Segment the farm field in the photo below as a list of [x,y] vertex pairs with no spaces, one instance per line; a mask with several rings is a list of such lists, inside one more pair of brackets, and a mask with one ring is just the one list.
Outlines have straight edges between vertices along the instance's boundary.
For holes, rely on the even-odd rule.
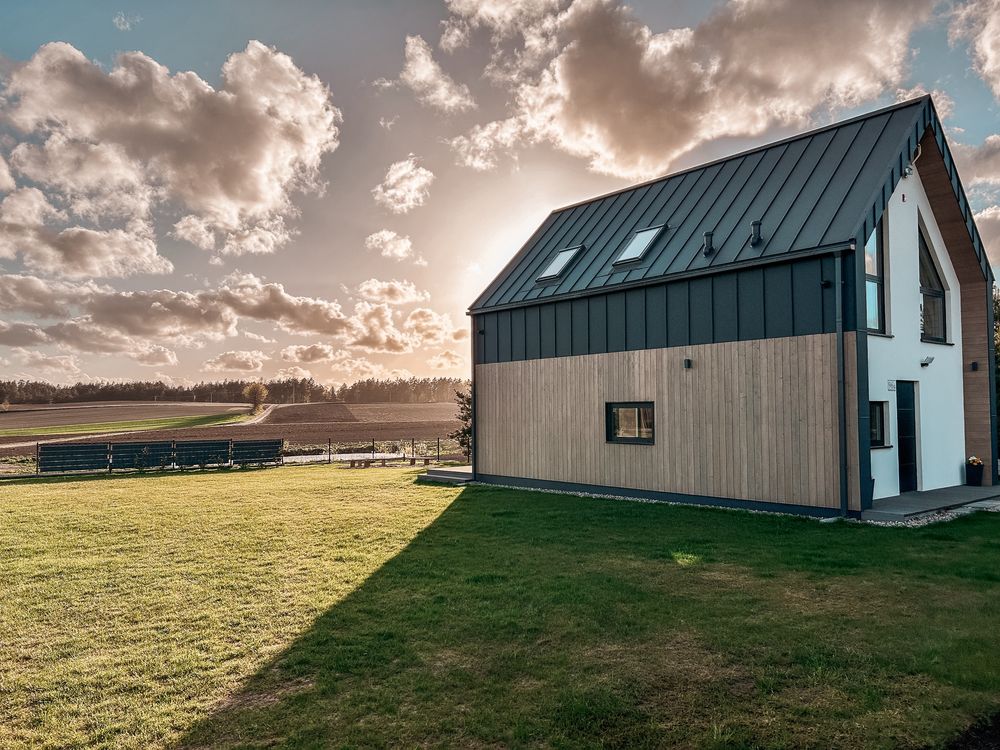
[[[344,404],[326,403],[278,405],[261,420],[245,422],[242,416],[248,408],[246,404],[171,404],[174,414],[157,410],[168,405],[141,404],[59,410],[58,415],[48,413],[49,409],[33,412],[13,410],[0,418],[0,455],[33,455],[35,440],[71,438],[83,442],[92,441],[89,436],[118,431],[135,434],[120,435],[115,439],[139,439],[154,430],[156,439],[256,439],[283,438],[293,445],[325,445],[328,440],[338,443],[444,438],[458,427],[457,406],[451,403],[405,404]],[[119,421],[127,415],[132,423]],[[117,418],[117,423],[103,420]]]
[[422,746],[941,748],[979,718],[1000,710],[1000,660],[995,623],[1000,615],[1000,514],[981,513],[922,528],[886,528],[744,512],[596,499],[477,486],[461,488],[414,484],[416,471],[311,466],[258,471],[19,482],[0,487],[0,746],[7,748],[403,747]]
[[93,403],[45,405],[12,405],[7,413],[0,413],[0,433],[14,434],[16,430],[26,430],[116,422],[131,422],[154,419],[159,420],[180,417],[198,417],[229,414],[244,413],[249,409],[246,404],[190,403],[158,402],[119,402],[109,403],[97,402]]

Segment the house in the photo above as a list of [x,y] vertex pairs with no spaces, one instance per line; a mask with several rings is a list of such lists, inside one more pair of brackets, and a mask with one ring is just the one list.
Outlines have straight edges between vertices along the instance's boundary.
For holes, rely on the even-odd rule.
[[470,309],[473,330],[474,476],[479,481],[827,515],[857,515],[879,497],[963,484],[967,455],[983,457],[985,485],[998,482],[991,270],[933,102],[926,96],[553,211]]

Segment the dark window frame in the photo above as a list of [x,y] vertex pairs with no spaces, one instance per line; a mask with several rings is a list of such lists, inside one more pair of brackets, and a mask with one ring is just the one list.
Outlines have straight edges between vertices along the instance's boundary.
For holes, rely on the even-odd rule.
[[[560,278],[569,270],[585,248],[584,244],[578,244],[558,249],[548,260],[541,274],[536,279],[536,283],[543,284]],[[561,254],[570,251],[573,253],[566,262],[557,272],[546,273],[556,258]]]
[[[631,234],[628,241],[618,254],[619,257],[614,260],[612,264],[613,266],[637,263],[644,259],[650,248],[668,226],[666,223],[658,225],[653,225],[637,229]],[[656,230],[652,235],[639,255],[633,258],[624,259],[620,257],[631,244],[634,239],[639,233],[646,232],[652,230]]]
[[[947,343],[947,291],[933,251],[925,236],[923,229],[918,227],[918,264],[923,265],[923,255],[927,254],[927,261],[940,288],[924,286],[922,279],[919,288],[921,299],[920,321],[921,329],[921,341],[928,343]],[[941,336],[927,334],[924,327],[924,299],[930,297],[940,300],[941,310]]]
[[[627,401],[623,402],[605,402],[606,443],[621,444],[654,445],[656,432],[655,425],[655,403],[651,401]],[[639,437],[619,437],[614,434],[614,411],[620,409],[631,409],[637,409],[649,408],[652,412],[652,434],[649,438]]]
[[[870,448],[887,448],[891,447],[888,441],[889,432],[888,427],[888,401],[869,401],[869,408],[870,430]],[[881,414],[880,418],[876,420],[875,413],[877,409]],[[879,428],[878,432],[881,434],[876,434],[876,422]]]
[[[877,294],[877,305],[879,321],[879,325],[873,328],[867,325],[867,307],[866,311],[866,327],[869,332],[881,334],[886,334],[885,285],[884,262],[885,249],[884,222],[884,216],[878,222],[869,239],[874,235],[876,244],[875,259],[876,268],[874,275],[867,272],[867,263],[865,264],[866,298],[868,293],[868,282],[876,284]],[[867,260],[867,240],[863,251]]]

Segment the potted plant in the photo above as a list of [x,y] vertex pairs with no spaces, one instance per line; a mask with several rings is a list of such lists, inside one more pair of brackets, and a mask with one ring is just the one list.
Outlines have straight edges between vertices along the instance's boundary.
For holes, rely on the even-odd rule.
[[973,455],[968,458],[966,464],[966,486],[981,486],[983,477],[984,463],[978,456]]

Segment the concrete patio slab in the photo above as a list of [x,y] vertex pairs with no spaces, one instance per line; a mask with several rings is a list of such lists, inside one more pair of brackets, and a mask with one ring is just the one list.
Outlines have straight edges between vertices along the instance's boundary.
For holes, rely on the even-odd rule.
[[438,467],[430,469],[425,473],[418,477],[418,481],[436,482],[456,484],[464,484],[472,480],[472,470],[471,466],[455,466],[451,467]]
[[926,513],[958,507],[975,503],[996,502],[1000,503],[1000,486],[974,487],[961,485],[952,487],[916,492],[910,492],[891,497],[874,500],[871,508],[862,513],[862,520],[883,521],[904,521],[912,517]]

